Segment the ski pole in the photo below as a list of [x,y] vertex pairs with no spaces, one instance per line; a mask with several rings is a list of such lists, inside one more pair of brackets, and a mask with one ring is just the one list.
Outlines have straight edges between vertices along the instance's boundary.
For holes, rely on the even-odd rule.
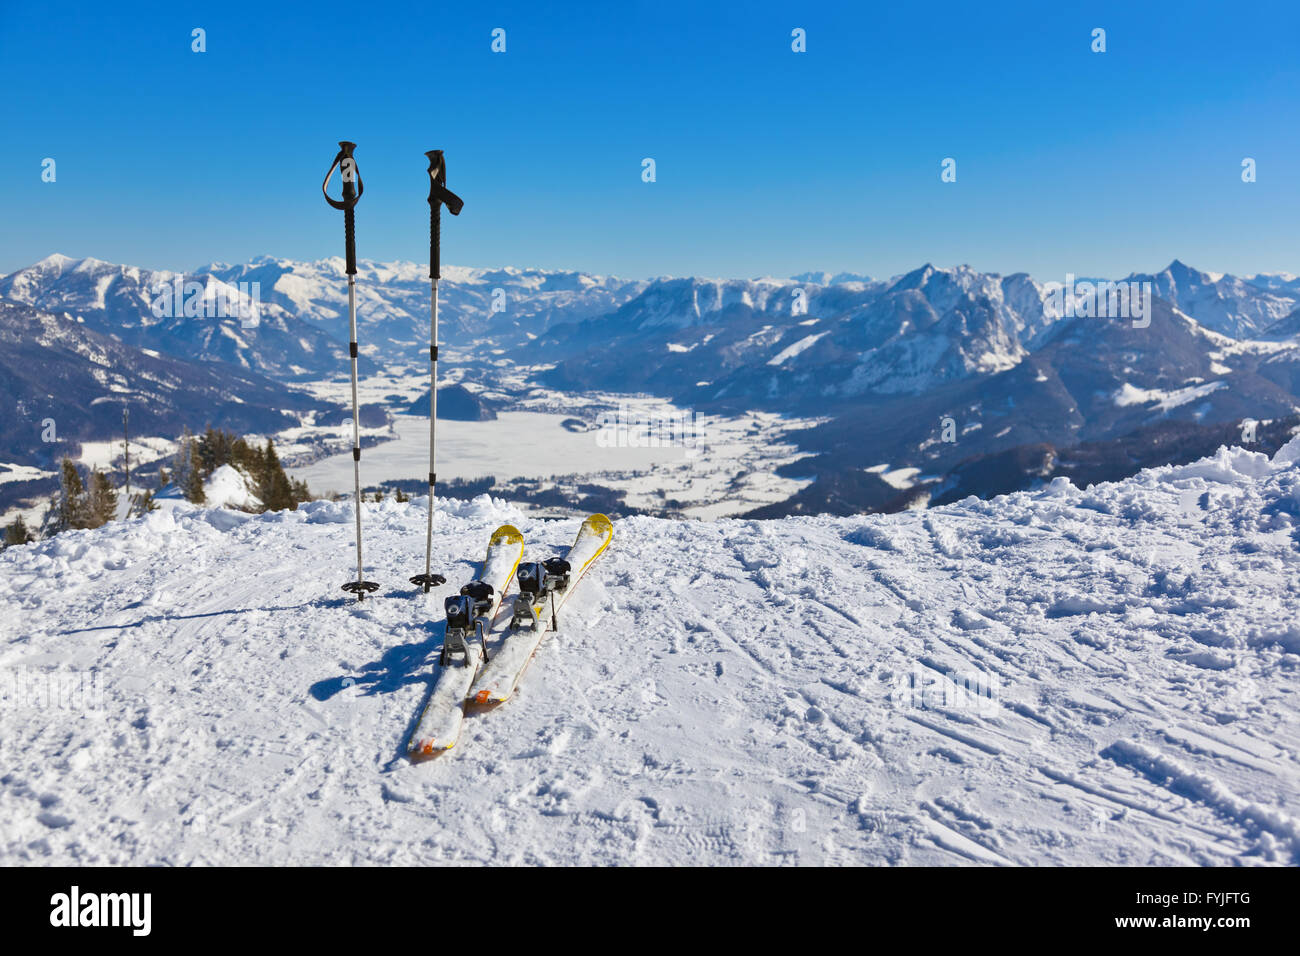
[[429,458],[428,485],[428,506],[426,540],[426,560],[424,573],[410,578],[411,583],[421,585],[426,594],[432,586],[444,584],[446,579],[443,575],[431,573],[432,528],[436,474],[435,440],[438,345],[438,285],[440,277],[440,236],[441,208],[444,203],[453,215],[459,215],[464,202],[446,188],[446,168],[443,150],[430,150],[425,153],[429,160],[430,191],[428,198],[430,209],[430,258],[431,300]]
[[[343,585],[341,589],[356,594],[358,602],[363,601],[366,594],[378,590],[378,583],[364,581],[362,553],[361,501],[358,383],[358,352],[355,289],[356,262],[354,209],[362,194],[363,185],[353,153],[356,143],[340,141],[340,148],[322,184],[322,192],[331,207],[345,211],[346,270],[348,282],[352,415],[355,505],[357,579]],[[328,186],[335,169],[339,169],[342,182],[342,199],[337,201],[328,195]]]

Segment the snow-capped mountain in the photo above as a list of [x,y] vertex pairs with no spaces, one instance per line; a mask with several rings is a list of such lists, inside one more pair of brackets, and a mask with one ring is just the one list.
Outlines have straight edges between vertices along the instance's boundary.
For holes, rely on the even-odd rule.
[[1265,329],[1259,334],[1259,338],[1272,341],[1286,341],[1300,338],[1300,307],[1298,309]]
[[1236,276],[1199,271],[1176,259],[1167,267],[1154,275],[1132,274],[1128,281],[1152,281],[1156,294],[1177,306],[1181,311],[1194,318],[1204,327],[1237,338],[1248,338],[1261,333],[1300,306],[1300,289],[1282,280],[1267,287]]
[[794,281],[803,284],[809,283],[821,285],[828,285],[852,283],[870,284],[876,281],[871,277],[864,274],[848,272],[842,272],[833,274],[825,271],[809,271],[791,276]]
[[[474,269],[443,265],[439,291],[440,338],[450,349],[485,350],[501,342],[516,345],[533,339],[557,321],[575,321],[611,312],[647,285],[647,281],[595,276],[586,273],[521,269]],[[356,291],[363,349],[381,363],[414,364],[424,360],[429,336],[430,286],[427,263],[359,261]],[[263,299],[346,343],[348,336],[347,290],[344,259],[336,257],[312,263],[264,256],[241,265],[211,264],[199,270],[228,283],[259,282]]]
[[1300,297],[1300,277],[1287,272],[1279,273],[1261,273],[1245,277],[1245,281],[1255,286],[1272,292]]
[[261,374],[290,378],[334,373],[346,360],[346,347],[314,324],[277,305],[254,302],[252,288],[243,289],[207,274],[150,270],[88,258],[74,259],[56,254],[0,279],[0,298],[53,312],[70,313],[95,331],[132,346],[152,349],[178,358],[227,364]]
[[1148,326],[1136,328],[1131,320],[1076,317],[1061,320],[1020,363],[991,375],[966,377],[910,395],[872,395],[859,402],[823,406],[829,421],[800,434],[800,447],[816,456],[782,469],[787,476],[814,475],[819,479],[784,506],[797,513],[846,513],[889,505],[900,493],[869,470],[881,463],[918,468],[922,475],[942,476],[966,460],[1038,444],[1063,448],[1087,441],[1113,441],[1163,423],[1206,425],[1289,417],[1300,408],[1300,349],[1293,345],[1235,340],[1208,330],[1161,299],[1155,299]]
[[[942,475],[962,460],[1041,443],[1063,448],[1085,441],[1110,441],[1169,420],[1206,424],[1287,416],[1300,406],[1300,312],[1286,276],[1271,276],[1264,285],[1193,269],[1177,260],[1157,275],[1134,274],[1126,281],[1151,282],[1155,302],[1145,324],[1126,318],[1097,318],[1080,286],[1070,296],[1023,273],[1004,275],[926,265],[885,281],[854,274],[806,273],[794,278],[626,280],[577,272],[446,267],[440,287],[441,340],[462,365],[479,362],[476,375],[500,361],[560,390],[640,391],[706,411],[766,410],[829,419],[799,437],[800,447],[816,455],[797,466],[826,484],[808,491],[800,507],[852,510],[882,505],[900,490],[880,477],[882,467]],[[56,304],[100,332],[165,353],[263,371],[280,378],[339,376],[346,367],[346,284],[341,258],[310,262],[263,257],[242,265],[211,264],[194,273],[204,293],[258,282],[262,323],[255,328],[201,318],[155,319],[145,294],[151,283],[178,275],[55,256],[0,280],[0,299]],[[380,365],[411,368],[425,363],[430,282],[423,264],[362,262],[357,284],[364,375]],[[946,419],[961,430],[956,440],[936,437]]]
[[888,281],[847,281],[828,284],[774,279],[744,280],[681,279],[657,280],[615,313],[581,323],[557,326],[539,342],[540,354],[557,362],[549,380],[570,387],[617,387],[616,383],[668,393],[687,402],[782,406],[786,409],[859,399],[866,394],[916,394],[962,378],[992,374],[1017,365],[1057,319],[1045,289],[1024,273],[1003,277],[966,268],[940,269],[928,265]]

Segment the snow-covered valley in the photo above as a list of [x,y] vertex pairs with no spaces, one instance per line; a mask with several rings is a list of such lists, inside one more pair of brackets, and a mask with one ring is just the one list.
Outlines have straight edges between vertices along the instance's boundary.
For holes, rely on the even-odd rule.
[[577,522],[540,520],[495,499],[438,502],[433,563],[453,582],[425,598],[403,582],[423,564],[424,501],[366,506],[366,574],[386,589],[360,606],[339,592],[352,560],[351,504],[320,501],[260,517],[181,506],[0,553],[0,863],[738,863],[1295,864],[1299,862],[1300,438],[1274,458],[1241,450],[1081,491],[1060,478],[1041,491],[888,516],[699,522],[630,517],[616,522],[614,544],[588,576],[508,705],[470,718],[457,749],[433,762],[410,764],[402,756],[442,634],[441,598],[469,577],[493,526],[508,520],[522,528],[534,559],[564,548]]

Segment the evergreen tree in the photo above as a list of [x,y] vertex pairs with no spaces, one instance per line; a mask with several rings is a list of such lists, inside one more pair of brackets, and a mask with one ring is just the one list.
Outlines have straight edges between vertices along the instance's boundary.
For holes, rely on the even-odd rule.
[[298,504],[312,500],[312,496],[305,481],[296,479],[291,479],[291,486],[294,502],[294,508],[296,511]]
[[11,525],[6,529],[5,540],[6,547],[26,544],[33,540],[32,536],[27,527],[21,514],[19,514]]
[[395,501],[400,503],[409,502],[410,496],[399,487],[395,491]]
[[61,484],[58,516],[56,526],[56,531],[62,531],[87,527],[85,492],[81,477],[74,464],[69,458],[65,457],[61,463]]
[[136,503],[135,514],[143,514],[157,510],[158,506],[154,499],[152,491],[147,490],[136,498]]
[[37,530],[33,536],[33,540],[43,540],[58,533],[61,507],[61,492],[51,495]]
[[261,456],[261,468],[258,476],[258,494],[266,511],[293,510],[298,503],[295,497],[294,488],[284,471],[274,447],[272,440],[268,438]]
[[107,475],[96,467],[92,472],[87,511],[87,527],[99,527],[116,519],[117,501],[117,492]]
[[190,468],[183,488],[183,492],[187,500],[195,504],[204,504],[206,500],[206,493],[204,489],[204,480],[199,468],[195,466]]
[[209,424],[203,434],[197,441],[195,457],[198,469],[202,472],[204,478],[209,477],[227,458],[223,432],[215,431]]

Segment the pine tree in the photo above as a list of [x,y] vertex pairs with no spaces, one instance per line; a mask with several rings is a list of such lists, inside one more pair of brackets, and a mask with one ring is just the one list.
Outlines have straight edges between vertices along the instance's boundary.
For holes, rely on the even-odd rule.
[[84,486],[75,465],[69,458],[65,457],[61,463],[61,483],[58,518],[55,529],[62,531],[87,527],[86,520],[86,506]]
[[36,532],[33,536],[33,540],[42,540],[50,537],[58,533],[62,497],[61,492],[56,492],[49,499]]
[[269,437],[261,456],[261,469],[258,478],[258,493],[266,511],[293,510],[297,503],[293,486],[285,473],[274,448],[273,442]]
[[206,493],[204,489],[204,479],[197,465],[188,469],[188,473],[183,490],[184,494],[187,500],[195,504],[204,504],[206,500]]
[[144,514],[158,510],[158,506],[154,499],[153,492],[149,490],[145,490],[141,495],[137,496],[135,514]]
[[409,502],[410,496],[399,487],[395,491],[395,501],[399,503]]
[[261,450],[255,453],[250,470],[255,482],[255,492],[267,510],[274,510],[269,507],[270,500],[273,494],[274,474],[275,469],[278,464],[278,457],[273,448],[272,442],[269,438],[265,447]]
[[26,544],[33,540],[32,536],[25,523],[23,517],[20,513],[11,525],[6,529],[5,542],[6,547]]
[[298,504],[312,500],[312,495],[305,481],[297,479],[291,479],[291,486],[294,503],[293,507],[296,511]]
[[215,430],[209,424],[196,444],[196,462],[204,477],[210,476],[223,462],[224,434]]
[[88,527],[99,527],[116,519],[117,501],[117,492],[107,475],[96,467],[92,472],[90,489],[87,509]]

